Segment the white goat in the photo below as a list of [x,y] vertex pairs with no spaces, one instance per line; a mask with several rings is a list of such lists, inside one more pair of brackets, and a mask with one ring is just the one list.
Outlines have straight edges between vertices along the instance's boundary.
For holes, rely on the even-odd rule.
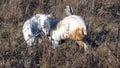
[[47,34],[48,36],[50,27],[49,18],[52,16],[50,15],[40,14],[36,14],[36,15],[32,17],[32,18],[28,20],[24,23],[22,31],[23,33],[24,38],[27,44],[31,46],[32,45],[36,42],[35,41],[36,36],[37,36],[41,33],[43,32],[46,36]]
[[54,49],[57,45],[58,46],[59,41],[62,39],[70,39],[75,40],[78,44],[79,46],[83,47],[85,51],[86,51],[88,47],[87,46],[83,41],[84,36],[87,35],[86,26],[85,22],[82,17],[75,15],[68,15],[70,16],[66,17],[57,24],[57,26],[56,31],[55,29],[52,33],[52,45]]

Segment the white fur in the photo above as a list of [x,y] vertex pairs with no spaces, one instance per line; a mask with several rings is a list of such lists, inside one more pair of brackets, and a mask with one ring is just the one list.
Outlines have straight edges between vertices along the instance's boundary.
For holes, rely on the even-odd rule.
[[43,30],[43,32],[46,36],[49,32],[50,28],[49,19],[50,15],[41,14],[37,14],[30,19],[25,22],[23,26],[23,30],[22,28],[24,38],[28,45],[30,45],[30,46],[34,44],[35,40],[35,38],[38,34],[39,36],[39,32],[40,34]]
[[57,24],[57,26],[56,31],[55,29],[52,33],[52,44],[54,49],[58,44],[61,39],[66,39],[71,38],[70,34],[72,33],[70,32],[73,32],[77,29],[79,28],[85,30],[83,31],[85,36],[86,34],[87,36],[86,26],[85,22],[82,17],[75,15],[71,15],[67,17],[66,17]]

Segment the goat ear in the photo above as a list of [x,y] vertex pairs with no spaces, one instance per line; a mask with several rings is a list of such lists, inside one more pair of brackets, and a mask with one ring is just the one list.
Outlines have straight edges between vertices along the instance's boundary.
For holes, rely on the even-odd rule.
[[37,20],[40,16],[40,14],[36,14],[35,17]]
[[50,14],[48,14],[47,17],[50,18],[52,17],[52,13]]
[[78,32],[81,32],[82,35],[84,35],[84,28],[83,28]]

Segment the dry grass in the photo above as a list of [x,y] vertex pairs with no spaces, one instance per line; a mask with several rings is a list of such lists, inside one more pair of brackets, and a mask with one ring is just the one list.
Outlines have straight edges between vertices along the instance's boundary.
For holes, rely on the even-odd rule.
[[[1,0],[0,3],[0,10],[1,8],[0,15],[0,64],[0,68],[119,68],[120,66],[120,15],[120,1],[118,0],[91,0],[73,0],[75,1],[69,0],[59,0],[55,1],[51,0],[11,0]],[[54,14],[54,18],[62,18],[66,16],[64,12],[65,5],[71,5],[75,11],[75,14],[83,16],[88,24],[88,34],[84,39],[87,44],[89,48],[88,52],[84,53],[74,41],[68,40],[66,41],[62,44],[56,50],[52,50],[50,47],[50,41],[49,41],[45,39],[44,40],[43,42],[32,47],[28,47],[24,42],[23,36],[22,33],[22,27],[24,22],[31,17],[37,13],[52,13]]]

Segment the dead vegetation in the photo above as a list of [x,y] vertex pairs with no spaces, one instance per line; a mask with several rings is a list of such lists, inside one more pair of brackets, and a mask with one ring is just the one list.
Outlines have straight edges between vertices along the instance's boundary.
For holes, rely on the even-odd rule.
[[[1,0],[0,3],[0,10],[1,8],[0,15],[0,64],[0,68],[119,68],[120,66],[120,1],[118,0],[73,0],[33,0]],[[52,13],[54,14],[54,18],[62,18],[66,16],[64,10],[64,9],[66,5],[70,5],[74,8],[75,14],[83,16],[88,24],[88,34],[85,39],[84,39],[87,44],[90,50],[86,53],[82,52],[82,50],[76,45],[74,41],[68,40],[55,50],[51,50],[50,45],[50,41],[46,40],[45,40],[41,43],[35,46],[31,47],[27,47],[24,41],[22,33],[22,27],[24,22],[31,17],[37,13]]]

